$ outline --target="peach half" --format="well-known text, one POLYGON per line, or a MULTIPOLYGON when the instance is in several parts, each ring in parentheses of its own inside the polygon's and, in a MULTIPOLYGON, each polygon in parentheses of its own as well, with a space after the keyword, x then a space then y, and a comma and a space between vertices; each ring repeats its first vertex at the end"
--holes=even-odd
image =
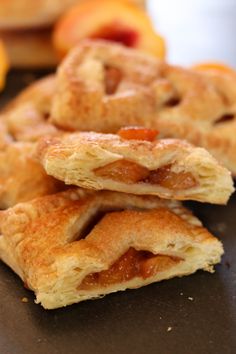
POLYGON ((53 35, 53 42, 59 54, 63 56, 74 46, 81 40, 85 38, 102 39, 118 42, 130 47, 146 52, 163 59, 165 55, 165 44, 163 38, 155 32, 150 19, 144 11, 128 1, 122 0, 91 0, 89 1, 83 1, 73 7, 63 15, 56 25, 53 35))

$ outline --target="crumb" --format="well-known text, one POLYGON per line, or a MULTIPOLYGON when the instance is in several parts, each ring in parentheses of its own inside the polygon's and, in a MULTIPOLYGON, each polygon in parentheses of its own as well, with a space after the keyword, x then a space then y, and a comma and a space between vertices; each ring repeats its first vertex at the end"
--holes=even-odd
POLYGON ((192 297, 188 297, 188 300, 193 301, 195 299, 192 297))
POLYGON ((28 302, 28 298, 26 297, 24 297, 20 300, 24 303, 27 303, 28 302))
POLYGON ((161 315, 159 318, 162 319, 161 315))
POLYGON ((183 296, 183 292, 181 292, 180 295, 183 296))
POLYGON ((172 331, 172 327, 168 327, 167 329, 167 333, 168 332, 172 331))

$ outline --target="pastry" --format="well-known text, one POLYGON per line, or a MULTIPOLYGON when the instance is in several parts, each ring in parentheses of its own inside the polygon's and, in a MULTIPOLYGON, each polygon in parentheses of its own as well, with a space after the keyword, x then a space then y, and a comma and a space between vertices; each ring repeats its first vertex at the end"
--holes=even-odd
POLYGON ((35 141, 41 136, 58 134, 58 129, 47 121, 50 113, 52 97, 55 90, 55 80, 54 76, 49 76, 37 81, 25 89, 4 108, 1 113, 1 119, 6 125, 9 132, 14 138, 15 140, 24 141, 35 141))
MULTIPOLYGON (((132 139, 132 127, 130 140, 120 136, 113 134, 105 134, 90 132, 80 132, 68 134, 60 137, 44 138, 38 143, 37 154, 48 174, 68 184, 99 190, 104 189, 136 194, 152 194, 163 198, 184 200, 191 199, 206 202, 225 204, 234 189, 230 173, 223 167, 203 148, 197 148, 181 140, 165 139, 150 141, 132 139)), ((150 132, 146 129, 137 128, 136 131, 145 131, 150 132)))
POLYGON ((53 24, 58 17, 70 6, 78 0, 52 0, 54 1, 46 0, 35 1, 31 0, 0 0, 0 29, 17 29, 36 28, 53 24))
POLYGON ((157 124, 162 136, 175 138, 186 139, 193 143, 204 147, 231 171, 236 177, 236 140, 235 142, 236 122, 235 116, 236 110, 236 74, 223 72, 203 72, 172 67, 166 68, 167 79, 171 81, 176 90, 175 98, 173 107, 163 108, 157 113, 157 124))
POLYGON ((17 142, 15 143, 9 143, 0 149, 0 208, 3 209, 13 206, 17 203, 30 200, 36 197, 54 193, 64 188, 62 183, 47 175, 44 170, 38 162, 33 156, 33 151, 34 145, 31 143, 17 142))
POLYGON ((156 104, 154 96, 150 86, 160 74, 164 64, 149 56, 145 55, 140 52, 126 48, 120 45, 104 41, 96 41, 86 40, 79 45, 73 50, 69 54, 58 68, 57 73, 57 83, 51 111, 51 121, 59 127, 70 130, 89 130, 101 132, 116 132, 121 126, 130 125, 145 125, 152 127, 156 110, 156 104))
POLYGON ((222 244, 205 229, 197 218, 175 201, 167 201, 148 196, 144 197, 112 192, 97 192, 93 193, 80 190, 69 190, 65 192, 36 199, 30 202, 19 204, 12 208, 0 213, 1 234, 0 241, 0 257, 6 263, 20 276, 26 286, 36 293, 36 302, 41 304, 45 309, 52 309, 89 299, 100 297, 106 294, 129 288, 136 288, 161 280, 193 273, 199 269, 203 269, 212 272, 214 264, 219 262, 223 251, 222 244))
POLYGON ((52 68, 56 66, 58 62, 58 58, 56 53, 53 47, 51 39, 51 31, 53 31, 49 28, 47 29, 28 30, 6 31, 1 31, 0 36, 3 40, 6 47, 7 52, 9 60, 11 67, 18 68, 27 69, 52 68))
POLYGON ((176 67, 160 61, 155 58, 121 46, 117 44, 99 41, 87 41, 77 46, 65 59, 59 67, 57 75, 57 87, 52 106, 52 116, 51 121, 57 125, 66 129, 105 132, 115 132, 121 127, 127 125, 141 125, 160 130, 160 137, 187 139, 192 143, 206 148, 221 162, 236 175, 236 144, 235 140, 236 122, 235 116, 236 108, 236 75, 222 72, 210 73, 176 67))

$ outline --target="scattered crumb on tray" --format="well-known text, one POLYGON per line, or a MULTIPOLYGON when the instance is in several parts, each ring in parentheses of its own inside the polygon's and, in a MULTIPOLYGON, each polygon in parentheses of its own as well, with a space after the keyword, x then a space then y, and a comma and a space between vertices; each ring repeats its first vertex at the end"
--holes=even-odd
POLYGON ((27 297, 24 297, 20 300, 24 303, 27 303, 29 301, 27 297))
POLYGON ((193 301, 195 299, 192 297, 188 297, 188 300, 193 301))
POLYGON ((168 327, 167 329, 167 333, 168 332, 172 331, 172 327, 168 327))

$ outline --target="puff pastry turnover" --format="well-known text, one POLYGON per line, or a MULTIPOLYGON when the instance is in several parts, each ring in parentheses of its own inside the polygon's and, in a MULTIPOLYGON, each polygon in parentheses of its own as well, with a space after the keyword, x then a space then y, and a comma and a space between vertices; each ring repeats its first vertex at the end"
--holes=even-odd
POLYGON ((35 82, 25 89, 2 110, 1 115, 1 120, 5 123, 10 134, 18 141, 35 141, 40 137, 48 134, 53 135, 58 133, 58 129, 50 123, 48 121, 49 114, 51 109, 51 103, 55 88, 55 80, 54 76, 50 76, 35 82))
POLYGON ((27 201, 36 197, 53 193, 63 189, 63 185, 62 183, 47 175, 42 167, 39 163, 33 156, 34 144, 30 143, 17 142, 13 143, 7 144, 0 151, 0 208, 4 209, 12 206, 19 202, 27 201))
POLYGON ((0 213, 1 234, 0 241, 0 256, 22 279, 28 287, 36 293, 36 302, 41 304, 45 309, 51 309, 94 298, 113 292, 130 288, 137 288, 161 280, 193 273, 199 269, 213 271, 213 265, 219 262, 223 251, 222 244, 205 229, 197 218, 175 201, 168 201, 155 197, 137 196, 113 192, 91 192, 80 190, 70 190, 58 194, 42 197, 26 203, 19 204, 12 208, 0 213))
POLYGON ((206 148, 218 159, 236 175, 236 144, 235 140, 236 124, 236 75, 222 72, 209 73, 196 71, 173 66, 159 61, 152 57, 112 43, 86 41, 73 50, 58 68, 56 93, 52 106, 52 121, 59 126, 68 129, 103 132, 111 133, 126 125, 141 125, 152 128, 157 128, 163 137, 187 139, 192 143, 206 148))
POLYGON ((188 143, 180 140, 160 139, 152 142, 139 140, 125 140, 118 135, 80 132, 58 137, 42 139, 38 144, 37 153, 47 173, 68 184, 99 190, 104 189, 136 194, 152 194, 163 198, 185 200, 190 199, 207 202, 225 204, 233 190, 233 183, 229 172, 223 167, 204 149, 194 147, 188 143))

